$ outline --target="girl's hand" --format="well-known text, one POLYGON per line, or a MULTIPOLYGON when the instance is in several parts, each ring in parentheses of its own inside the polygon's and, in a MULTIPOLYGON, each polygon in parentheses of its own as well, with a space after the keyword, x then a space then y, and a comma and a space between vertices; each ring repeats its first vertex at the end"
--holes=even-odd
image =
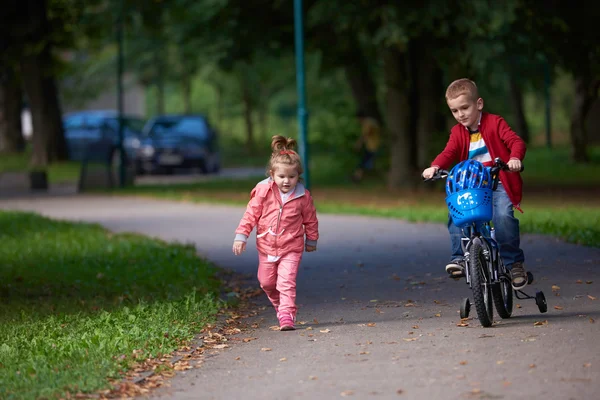
POLYGON ((234 241, 232 250, 235 255, 239 255, 246 250, 246 242, 240 241, 234 241))
POLYGON ((306 252, 312 252, 317 250, 316 246, 307 245, 305 246, 306 252))

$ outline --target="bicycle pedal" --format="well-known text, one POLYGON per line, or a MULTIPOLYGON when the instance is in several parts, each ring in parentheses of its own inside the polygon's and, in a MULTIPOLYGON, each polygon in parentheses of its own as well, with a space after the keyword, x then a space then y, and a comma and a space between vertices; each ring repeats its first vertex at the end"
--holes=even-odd
POLYGON ((462 271, 457 271, 450 274, 449 273, 449 278, 456 280, 461 279, 459 278, 465 277, 465 273, 462 271))

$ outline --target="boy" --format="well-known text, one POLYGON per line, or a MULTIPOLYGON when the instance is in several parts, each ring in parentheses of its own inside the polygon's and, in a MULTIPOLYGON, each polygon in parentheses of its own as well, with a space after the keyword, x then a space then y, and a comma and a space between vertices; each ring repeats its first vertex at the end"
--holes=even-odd
MULTIPOLYGON (((446 100, 451 112, 458 123, 452 129, 445 148, 422 173, 423 178, 430 178, 440 169, 450 169, 452 164, 468 159, 474 159, 488 166, 493 165, 493 159, 498 157, 507 163, 511 172, 501 170, 499 188, 494 192, 493 207, 493 223, 496 230, 496 239, 500 246, 500 253, 506 267, 510 270, 513 290, 523 289, 527 284, 527 276, 523 265, 524 254, 520 246, 519 220, 515 218, 513 207, 521 211, 519 207, 522 196, 522 180, 519 172, 526 152, 526 144, 508 125, 502 117, 482 111, 484 104, 483 99, 479 96, 476 84, 468 79, 460 79, 451 83, 446 90, 446 100)), ((462 232, 449 218, 448 227, 451 238, 452 257, 450 262, 446 267, 446 271, 453 276, 463 275, 465 263, 461 245, 462 232)))

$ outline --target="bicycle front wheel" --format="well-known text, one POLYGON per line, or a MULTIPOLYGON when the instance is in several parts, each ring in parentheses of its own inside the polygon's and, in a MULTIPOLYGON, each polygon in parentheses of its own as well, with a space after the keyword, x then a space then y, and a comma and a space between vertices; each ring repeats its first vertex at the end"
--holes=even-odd
POLYGON ((503 263, 502 259, 497 260, 499 265, 498 272, 499 281, 492 286, 492 290, 493 298, 497 313, 502 318, 510 318, 513 310, 513 294, 510 276, 503 263))
POLYGON ((475 238, 472 242, 469 253, 469 263, 471 271, 471 286, 473 293, 475 306, 479 320, 482 326, 489 327, 493 324, 493 304, 491 286, 491 279, 487 265, 487 261, 485 258, 483 246, 479 238, 475 238))

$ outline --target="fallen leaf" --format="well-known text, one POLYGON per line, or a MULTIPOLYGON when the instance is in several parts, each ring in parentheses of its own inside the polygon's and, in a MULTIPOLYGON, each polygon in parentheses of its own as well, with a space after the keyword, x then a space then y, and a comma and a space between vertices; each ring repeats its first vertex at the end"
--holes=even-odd
POLYGON ((320 330, 321 333, 328 333, 331 331, 328 329, 323 329, 325 330, 320 330))
POLYGON ((305 330, 313 330, 313 328, 309 326, 310 327, 305 328, 305 330))
POLYGON ((516 308, 520 308, 519 309, 523 307, 519 304, 516 304, 516 308))
POLYGON ((376 323, 367 323, 367 326, 370 327, 375 327, 376 325, 376 323))
POLYGON ((274 331, 279 331, 280 329, 280 327, 278 326, 271 326, 270 325, 269 330, 274 331))
POLYGON ((512 383, 509 381, 503 381, 503 385, 506 387, 510 386, 512 383))
POLYGON ((305 321, 301 321, 296 323, 298 324, 296 325, 304 325, 308 323, 305 321))
POLYGON ((481 393, 481 389, 475 388, 471 390, 471 393, 474 394, 479 394, 481 393))
POLYGON ((369 301, 373 303, 374 303, 379 301, 377 299, 373 299, 369 301))
POLYGON ((371 353, 368 351, 363 351, 358 354, 363 355, 367 355, 371 353))
POLYGON ((560 289, 560 287, 556 285, 552 285, 551 289, 553 290, 551 291, 559 291, 560 289))
POLYGON ((403 338, 403 340, 408 342, 413 341, 415 341, 419 338, 403 338))
POLYGON ((414 325, 413 327, 412 325, 412 329, 419 329, 419 326, 418 325, 414 325))
POLYGON ((437 317, 441 317, 441 313, 437 313, 433 316, 437 317))
POLYGON ((546 320, 542 321, 538 321, 534 322, 534 326, 540 326, 547 325, 548 323, 548 321, 546 320))
POLYGON ((406 307, 413 307, 416 305, 413 303, 409 303, 411 302, 407 303, 403 306, 406 307))
POLYGON ((401 389, 399 389, 395 392, 399 395, 400 395, 404 393, 405 392, 401 389))
POLYGON ((469 324, 465 322, 462 322, 462 320, 459 324, 458 322, 456 326, 461 327, 465 327, 469 326, 469 324))
POLYGON ((251 342, 249 341, 257 340, 257 338, 255 337, 249 337, 247 338, 243 338, 242 341, 246 343, 251 342))
POLYGON ((589 319, 590 323, 595 323, 595 321, 591 316, 589 319))
POLYGON ((559 310, 563 310, 563 307, 561 306, 556 305, 555 304, 554 309, 559 310))
POLYGON ((285 358, 280 358, 280 360, 278 361, 283 362, 287 361, 287 358, 283 357, 285 358))
POLYGON ((591 284, 594 282, 590 280, 588 280, 587 279, 586 284, 591 284))
POLYGON ((267 352, 265 351, 270 351, 273 349, 269 348, 261 348, 261 351, 267 352))
POLYGON ((311 380, 316 380, 319 379, 315 376, 309 376, 308 379, 311 380))
POLYGON ((597 298, 591 295, 586 296, 591 300, 596 300, 597 298))
POLYGON ((242 358, 238 356, 238 357, 235 358, 235 360, 239 360, 242 358))
POLYGON ((584 369, 585 368, 587 368, 591 367, 592 364, 590 363, 587 363, 583 364, 584 369))
POLYGON ((467 363, 467 361, 465 360, 463 360, 458 363, 461 365, 466 365, 467 363))
POLYGON ((315 324, 319 324, 318 320, 315 318, 314 317, 313 321, 315 324))
POLYGON ((531 364, 530 363, 529 368, 536 368, 536 364, 531 364))
POLYGON ((225 344, 221 344, 213 346, 214 349, 221 349, 229 347, 229 345, 225 344))
POLYGON ((350 390, 347 390, 342 392, 339 394, 343 397, 349 396, 354 394, 354 391, 350 390))
POLYGON ((577 284, 581 284, 584 282, 581 280, 577 280, 576 282, 577 284))
POLYGON ((503 360, 500 360, 496 362, 497 365, 501 365, 505 363, 504 362, 503 360))

